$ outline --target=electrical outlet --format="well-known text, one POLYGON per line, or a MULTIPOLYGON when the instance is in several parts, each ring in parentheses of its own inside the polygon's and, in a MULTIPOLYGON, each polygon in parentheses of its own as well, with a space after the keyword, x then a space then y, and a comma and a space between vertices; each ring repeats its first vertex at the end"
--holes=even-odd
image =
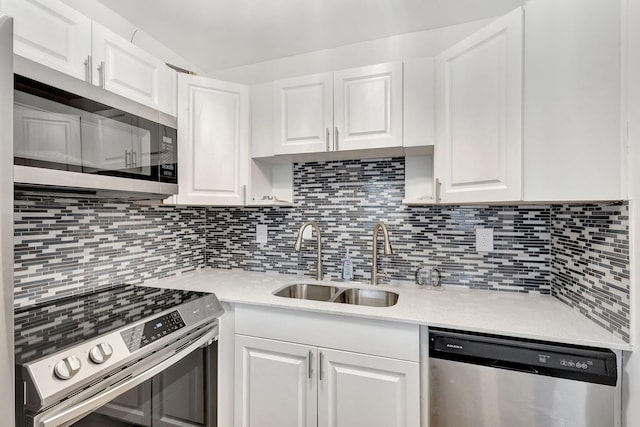
POLYGON ((267 225, 263 224, 257 224, 256 227, 256 242, 260 244, 264 244, 267 243, 267 236, 268 230, 267 225))
POLYGON ((489 252, 494 250, 493 237, 493 229, 489 228, 476 228, 476 252, 489 252))

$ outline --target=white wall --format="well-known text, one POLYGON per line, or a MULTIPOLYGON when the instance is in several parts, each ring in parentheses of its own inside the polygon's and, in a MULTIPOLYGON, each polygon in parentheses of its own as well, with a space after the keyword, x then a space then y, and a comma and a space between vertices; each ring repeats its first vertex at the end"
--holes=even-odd
POLYGON ((628 161, 630 208, 631 268, 631 340, 636 350, 628 355, 624 369, 623 419, 626 427, 635 427, 640 425, 640 350, 637 345, 640 341, 640 318, 639 314, 640 306, 640 0, 625 0, 628 5, 627 19, 627 59, 628 63, 627 72, 628 87, 626 92, 627 96, 628 138, 629 148, 627 160, 628 161))
POLYGON ((214 78, 251 85, 289 77, 298 76, 394 61, 400 61, 406 59, 433 56, 492 21, 493 18, 448 27, 411 33, 323 50, 263 62, 244 66, 211 72, 205 75, 214 78))
POLYGON ((175 52, 171 50, 144 32, 127 20, 102 4, 95 0, 62 0, 62 1, 86 16, 99 23, 127 40, 133 40, 133 44, 143 49, 158 58, 173 65, 202 74, 202 71, 194 64, 188 61, 175 52))

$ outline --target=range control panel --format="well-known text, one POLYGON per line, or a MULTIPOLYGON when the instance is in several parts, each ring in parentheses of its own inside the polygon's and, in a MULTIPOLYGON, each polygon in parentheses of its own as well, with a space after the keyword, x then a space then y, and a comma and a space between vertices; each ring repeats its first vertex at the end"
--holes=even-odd
POLYGON ((184 321, 177 310, 156 318, 145 323, 126 330, 121 332, 121 335, 130 352, 137 350, 165 336, 186 326, 184 321))

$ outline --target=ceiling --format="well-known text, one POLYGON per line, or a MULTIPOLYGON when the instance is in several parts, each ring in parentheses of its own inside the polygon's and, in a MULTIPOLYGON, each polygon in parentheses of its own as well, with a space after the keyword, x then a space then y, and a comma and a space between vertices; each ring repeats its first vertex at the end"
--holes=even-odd
POLYGON ((525 0, 178 0, 97 0, 195 65, 208 72, 250 64, 283 57, 411 32, 441 27, 500 15, 522 4, 525 0))

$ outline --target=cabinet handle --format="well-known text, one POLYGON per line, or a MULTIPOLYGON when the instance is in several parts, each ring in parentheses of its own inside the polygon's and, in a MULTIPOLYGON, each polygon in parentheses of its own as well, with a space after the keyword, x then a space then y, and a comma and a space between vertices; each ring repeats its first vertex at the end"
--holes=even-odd
POLYGON ((311 379, 312 377, 312 352, 313 351, 309 350, 308 355, 308 378, 311 379))
POLYGON ((103 88, 105 88, 105 70, 104 72, 105 65, 104 61, 101 61, 97 68, 98 69, 99 77, 99 86, 103 88))
POLYGON ((131 153, 127 150, 125 150, 125 167, 128 168, 131 166, 131 159, 130 161, 131 153))
POLYGON ((84 62, 85 70, 85 80, 90 83, 92 83, 92 56, 88 55, 84 62))
POLYGON ((334 137, 335 141, 335 151, 339 151, 339 131, 338 127, 335 127, 335 133, 334 137))
POLYGON ((242 187, 242 205, 246 205, 246 193, 247 187, 248 186, 244 185, 242 187))
POLYGON ((440 203, 439 202, 441 201, 441 185, 442 185, 441 181, 437 178, 436 179, 436 183, 435 187, 436 195, 436 202, 440 203))
POLYGON ((133 167, 137 167, 137 152, 132 151, 132 165, 133 167))
POLYGON ((330 135, 329 130, 330 129, 326 128, 326 151, 328 152, 330 148, 330 135))
POLYGON ((323 379, 323 363, 324 357, 322 352, 320 352, 319 357, 319 380, 322 381, 323 379))

